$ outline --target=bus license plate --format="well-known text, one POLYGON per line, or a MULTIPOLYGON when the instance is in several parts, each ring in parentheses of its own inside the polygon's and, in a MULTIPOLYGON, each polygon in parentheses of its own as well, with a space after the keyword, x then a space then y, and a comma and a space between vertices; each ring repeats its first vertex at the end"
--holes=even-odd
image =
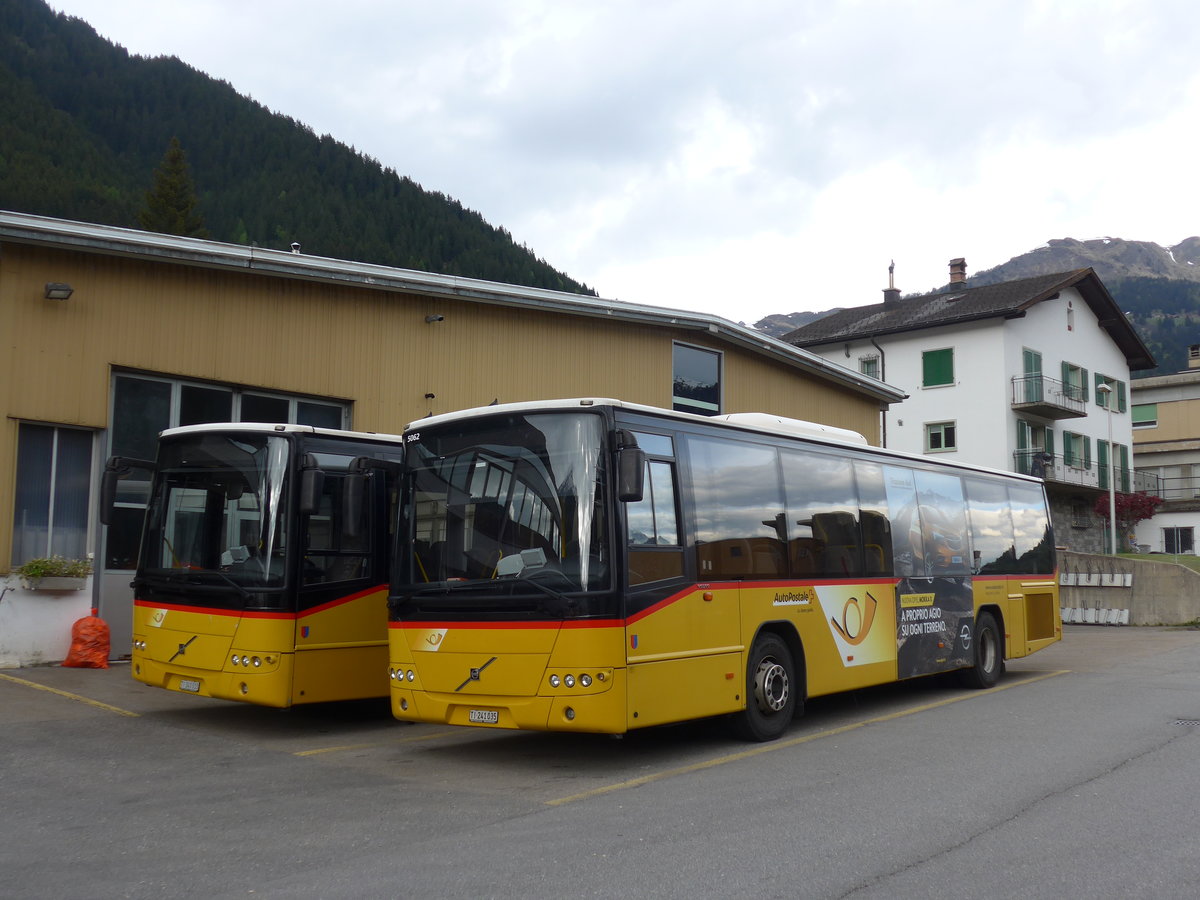
POLYGON ((488 710, 470 709, 468 719, 470 723, 498 724, 499 714, 497 710, 488 710))
POLYGON ((200 689, 200 680, 181 679, 179 683, 179 687, 181 691, 198 692, 200 689))

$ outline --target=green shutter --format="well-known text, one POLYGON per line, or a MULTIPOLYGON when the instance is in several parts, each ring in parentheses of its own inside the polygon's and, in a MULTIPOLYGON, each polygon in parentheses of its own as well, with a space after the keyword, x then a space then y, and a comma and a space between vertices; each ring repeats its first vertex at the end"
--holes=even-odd
POLYGON ((1157 403, 1149 403, 1147 404, 1135 404, 1132 409, 1132 425, 1136 425, 1157 424, 1157 403))
POLYGON ((954 379, 953 368, 953 349, 943 349, 941 350, 925 351, 922 358, 923 366, 923 379, 922 383, 924 387, 947 385, 952 384, 954 379))
POLYGON ((1118 412, 1123 413, 1127 410, 1126 383, 1122 381, 1117 381, 1118 412))
POLYGON ((1080 369, 1081 375, 1081 387, 1083 394, 1082 400, 1086 403, 1089 399, 1089 391, 1088 370, 1082 368, 1080 369))

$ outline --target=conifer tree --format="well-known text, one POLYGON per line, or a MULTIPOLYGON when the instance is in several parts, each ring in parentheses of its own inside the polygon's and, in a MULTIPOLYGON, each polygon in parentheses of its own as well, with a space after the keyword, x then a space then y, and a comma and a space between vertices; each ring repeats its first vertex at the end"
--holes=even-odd
POLYGON ((177 137, 173 138, 155 174, 153 188, 146 193, 144 206, 138 216, 139 223, 143 229, 161 233, 191 237, 204 238, 208 236, 203 219, 196 210, 197 200, 194 184, 186 157, 177 137))

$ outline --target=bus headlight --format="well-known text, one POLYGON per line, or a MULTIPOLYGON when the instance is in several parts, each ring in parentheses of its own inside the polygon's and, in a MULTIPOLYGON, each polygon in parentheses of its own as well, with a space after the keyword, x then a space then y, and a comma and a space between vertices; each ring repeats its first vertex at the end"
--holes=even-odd
POLYGON ((408 670, 406 676, 408 682, 414 682, 416 675, 414 670, 408 670))
POLYGON ((575 686, 576 680, 574 675, 569 674, 565 676, 564 682, 567 688, 572 688, 575 686))
POLYGON ((552 674, 549 679, 550 686, 557 689, 560 685, 560 680, 558 674, 552 674))
POLYGON ((581 686, 585 688, 590 687, 592 683, 592 679, 590 675, 586 674, 581 674, 579 681, 581 686))

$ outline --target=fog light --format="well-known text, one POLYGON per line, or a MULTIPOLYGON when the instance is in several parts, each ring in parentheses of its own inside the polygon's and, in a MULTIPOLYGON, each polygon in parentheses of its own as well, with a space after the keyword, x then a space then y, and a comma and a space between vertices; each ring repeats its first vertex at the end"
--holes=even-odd
POLYGON ((408 707, 408 702, 406 698, 402 698, 400 702, 400 707, 402 711, 407 711, 408 707))
POLYGON ((239 687, 240 693, 244 695, 248 694, 248 684, 242 682, 239 687))
POLYGON ((555 674, 550 676, 549 681, 550 685, 554 688, 558 688, 560 684, 560 680, 558 675, 555 674))
POLYGON ((573 721, 575 717, 575 712, 573 708, 567 707, 564 711, 565 718, 569 721, 573 721))

